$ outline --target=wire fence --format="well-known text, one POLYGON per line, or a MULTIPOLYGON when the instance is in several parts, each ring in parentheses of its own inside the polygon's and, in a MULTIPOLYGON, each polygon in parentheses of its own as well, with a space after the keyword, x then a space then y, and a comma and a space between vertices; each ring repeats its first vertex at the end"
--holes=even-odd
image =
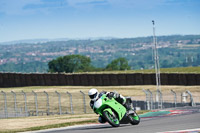
MULTIPOLYGON (((89 104, 90 100, 86 92, 81 91, 72 93, 68 92, 45 92, 47 91, 41 92, 23 92, 25 91, 19 92, 6 92, 0 91, 0 118, 20 117, 37 116, 52 115, 75 114, 89 113, 93 113, 93 110, 91 109, 89 104)), ((200 103, 200 92, 195 92, 191 93, 190 91, 180 92, 176 92, 172 90, 170 92, 166 92, 162 93, 158 91, 152 91, 143 89, 144 95, 142 96, 132 96, 133 106, 138 109, 144 110, 148 110, 168 108, 176 107, 189 106, 194 106, 200 103)))
POLYGON ((141 99, 144 97, 134 97, 133 100, 133 106, 142 110, 151 110, 156 109, 173 108, 187 106, 193 106, 200 105, 200 92, 194 92, 192 93, 188 90, 187 90, 183 92, 179 92, 181 91, 176 92, 172 90, 171 91, 162 93, 162 92, 158 90, 156 91, 150 91, 148 88, 147 90, 143 89, 143 91, 145 95, 145 99, 141 99), (139 100, 136 99, 139 98, 139 100))
POLYGON ((91 113, 93 112, 89 105, 90 100, 86 94, 87 93, 81 92, 83 91, 72 93, 68 92, 64 93, 63 91, 62 93, 55 91, 57 92, 33 92, 35 91, 29 92, 13 92, 13 91, 5 93, 6 92, 1 91, 0 96, 0 118, 17 117, 38 116, 49 115, 76 114, 87 113, 91 113))

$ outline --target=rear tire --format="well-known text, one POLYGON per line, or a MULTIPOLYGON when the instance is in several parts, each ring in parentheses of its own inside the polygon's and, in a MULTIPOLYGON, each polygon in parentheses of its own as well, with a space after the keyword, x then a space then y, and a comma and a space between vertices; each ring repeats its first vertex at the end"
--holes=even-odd
POLYGON ((131 114, 128 116, 131 121, 130 123, 133 125, 138 125, 140 122, 140 117, 136 114, 138 113, 134 113, 137 115, 131 114))
POLYGON ((103 116, 111 126, 115 127, 119 127, 120 125, 118 118, 117 118, 115 113, 113 111, 113 114, 111 114, 107 111, 103 111, 103 116))

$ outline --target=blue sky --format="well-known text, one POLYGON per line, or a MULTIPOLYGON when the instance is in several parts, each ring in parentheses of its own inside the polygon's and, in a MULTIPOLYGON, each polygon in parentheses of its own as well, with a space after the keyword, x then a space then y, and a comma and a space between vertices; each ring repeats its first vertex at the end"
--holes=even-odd
POLYGON ((156 25, 156 35, 170 35, 179 34, 183 35, 188 34, 200 34, 200 0, 0 0, 0 42, 28 39, 47 38, 47 39, 64 38, 77 38, 100 37, 113 37, 126 38, 135 37, 152 36, 152 25, 151 21, 155 19, 156 25))

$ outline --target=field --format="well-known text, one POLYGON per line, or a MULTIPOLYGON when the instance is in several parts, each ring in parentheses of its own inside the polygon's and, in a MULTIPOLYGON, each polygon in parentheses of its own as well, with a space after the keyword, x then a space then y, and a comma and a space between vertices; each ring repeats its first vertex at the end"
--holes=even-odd
POLYGON ((84 115, 57 115, 49 116, 31 117, 18 118, 2 119, 0 122, 0 133, 3 132, 1 133, 9 132, 7 133, 16 132, 29 131, 45 129, 52 128, 69 126, 73 125, 82 124, 98 122, 97 121, 98 118, 96 114, 86 114, 84 115))
MULTIPOLYGON (((200 73, 200 67, 180 67, 176 68, 161 68, 160 71, 162 73, 200 73)), ((155 69, 145 69, 143 70, 135 70, 119 71, 110 71, 94 72, 88 72, 91 73, 155 73, 155 69)))
MULTIPOLYGON (((156 91, 156 86, 152 85, 138 85, 136 86, 41 86, 23 87, 3 88, 0 88, 1 91, 8 92, 14 91, 15 92, 21 92, 22 90, 25 92, 33 92, 31 91, 40 92, 44 92, 42 91, 50 92, 54 92, 56 91, 61 92, 65 92, 76 93, 80 91, 80 90, 87 94, 88 90, 91 88, 96 88, 100 91, 116 91, 119 93, 124 95, 125 96, 141 96, 145 95, 142 90, 143 89, 149 89, 152 91, 156 91)), ((198 86, 161 86, 162 93, 163 92, 167 92, 171 90, 171 89, 178 92, 189 90, 192 92, 200 92, 200 87, 198 86)))

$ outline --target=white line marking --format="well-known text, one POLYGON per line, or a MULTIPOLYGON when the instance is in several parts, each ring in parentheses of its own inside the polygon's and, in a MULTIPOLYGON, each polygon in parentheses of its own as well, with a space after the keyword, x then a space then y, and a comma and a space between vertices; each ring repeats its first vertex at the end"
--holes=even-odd
POLYGON ((77 125, 65 127, 56 128, 48 129, 34 131, 30 131, 24 132, 22 133, 43 133, 51 131, 55 131, 56 132, 57 131, 71 129, 85 127, 90 127, 100 125, 109 125, 107 124, 87 124, 89 125, 86 124, 84 125, 77 125))
POLYGON ((176 133, 182 132, 180 133, 185 132, 197 131, 200 132, 200 128, 195 128, 197 129, 188 129, 184 130, 170 131, 158 132, 159 133, 173 133, 171 132, 176 133))

